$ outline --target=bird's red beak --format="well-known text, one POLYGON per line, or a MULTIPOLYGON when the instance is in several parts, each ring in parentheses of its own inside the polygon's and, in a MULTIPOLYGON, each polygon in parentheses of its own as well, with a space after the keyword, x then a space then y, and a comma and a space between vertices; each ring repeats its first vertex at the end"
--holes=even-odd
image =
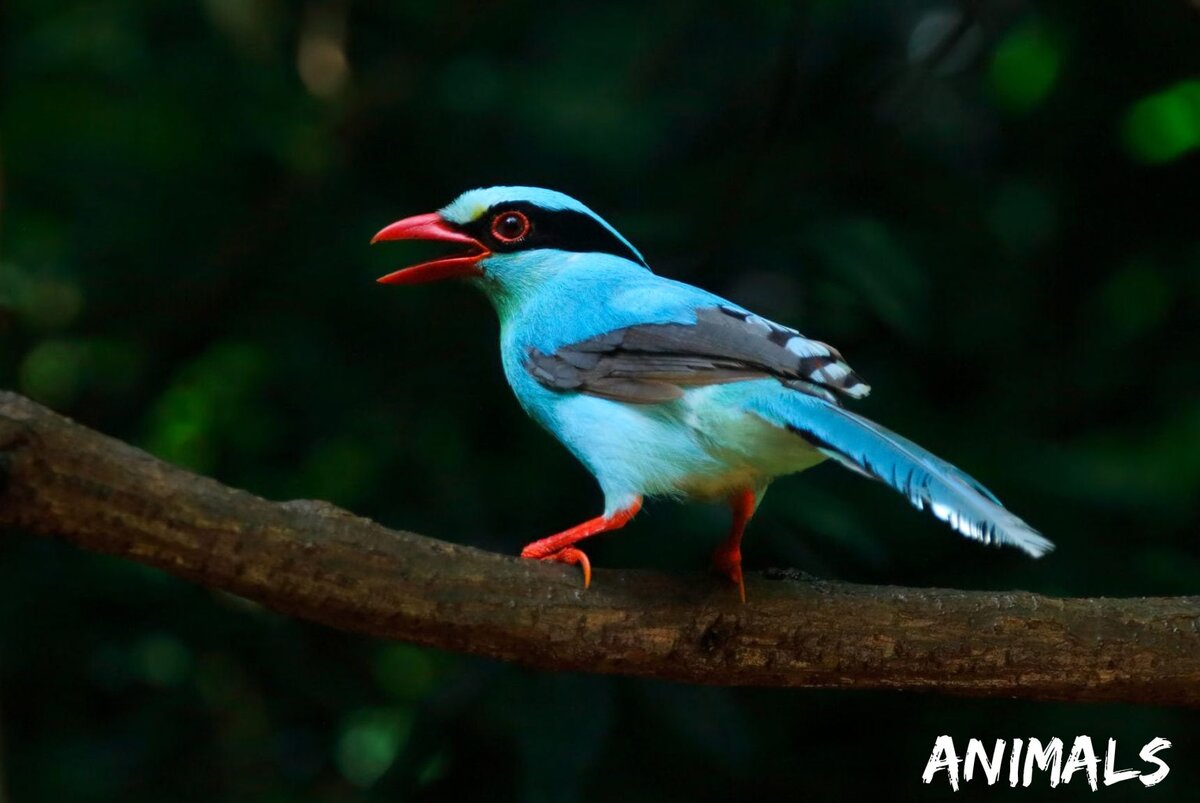
POLYGON ((436 212, 407 218, 388 225, 371 239, 372 244, 379 241, 411 239, 465 244, 470 247, 468 252, 432 260, 399 270, 379 278, 377 282, 391 284, 416 284, 456 277, 483 276, 483 271, 477 263, 490 255, 490 251, 476 239, 453 228, 436 212))

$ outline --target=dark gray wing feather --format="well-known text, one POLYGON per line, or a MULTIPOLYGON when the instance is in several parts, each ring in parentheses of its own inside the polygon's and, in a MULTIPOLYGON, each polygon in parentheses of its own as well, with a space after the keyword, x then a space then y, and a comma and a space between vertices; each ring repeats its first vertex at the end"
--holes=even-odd
POLYGON ((861 399, 870 389, 849 367, 836 349, 742 310, 722 306, 698 310, 695 324, 645 324, 618 329, 558 349, 548 354, 532 348, 527 355, 526 368, 543 386, 562 391, 573 391, 633 403, 656 403, 680 398, 685 387, 775 377, 787 387, 836 402, 838 395, 861 399))

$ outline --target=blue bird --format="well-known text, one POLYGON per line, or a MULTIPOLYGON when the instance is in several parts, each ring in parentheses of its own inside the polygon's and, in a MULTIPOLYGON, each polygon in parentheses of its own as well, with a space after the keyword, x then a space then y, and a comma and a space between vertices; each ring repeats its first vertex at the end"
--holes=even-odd
POLYGON ((713 566, 735 583, 745 601, 740 544, 746 526, 771 481, 830 459, 863 476, 883 482, 966 537, 988 543, 1013 545, 1037 558, 1054 547, 969 475, 888 429, 843 408, 842 399, 862 399, 870 389, 834 348, 770 321, 707 291, 653 274, 639 251, 603 219, 572 197, 545 189, 513 186, 470 190, 436 213, 407 218, 385 227, 371 240, 430 240, 461 245, 461 252, 391 273, 377 281, 404 285, 460 277, 479 287, 498 310, 503 371, 524 411, 562 442, 597 479, 605 498, 604 514, 523 548, 522 557, 579 565, 590 585, 590 562, 576 544, 586 538, 622 527, 638 513, 644 497, 662 495, 703 500, 728 500, 734 516, 730 533, 713 554, 713 566))

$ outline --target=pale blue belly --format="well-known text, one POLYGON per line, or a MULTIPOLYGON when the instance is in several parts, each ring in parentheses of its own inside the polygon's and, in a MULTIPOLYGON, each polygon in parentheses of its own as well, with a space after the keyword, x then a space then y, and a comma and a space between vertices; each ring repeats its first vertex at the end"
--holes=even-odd
POLYGON ((583 395, 560 396, 552 407, 556 425, 552 427, 571 451, 595 474, 611 504, 634 495, 680 495, 704 499, 721 498, 744 488, 762 489, 775 476, 802 470, 826 459, 794 433, 774 426, 740 406, 744 386, 752 383, 691 388, 680 401, 665 404, 634 405, 583 395))

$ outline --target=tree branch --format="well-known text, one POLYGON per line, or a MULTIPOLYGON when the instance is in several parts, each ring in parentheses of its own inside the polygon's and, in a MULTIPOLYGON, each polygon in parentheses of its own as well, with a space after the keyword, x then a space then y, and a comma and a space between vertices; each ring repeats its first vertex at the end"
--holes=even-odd
POLYGON ((588 592, 574 568, 522 560, 389 529, 318 501, 273 503, 161 462, 144 452, 80 426, 16 394, 0 392, 0 526, 64 539, 88 550, 129 558, 193 582, 249 598, 282 613, 346 630, 508 660, 543 669, 617 673, 707 684, 929 690, 964 695, 1083 701, 1119 701, 1197 706, 1200 702, 1200 597, 1120 599, 1059 599, 1021 592, 1002 593, 864 586, 800 580, 791 572, 749 575, 750 604, 741 605, 725 584, 714 578, 599 569, 588 592))

